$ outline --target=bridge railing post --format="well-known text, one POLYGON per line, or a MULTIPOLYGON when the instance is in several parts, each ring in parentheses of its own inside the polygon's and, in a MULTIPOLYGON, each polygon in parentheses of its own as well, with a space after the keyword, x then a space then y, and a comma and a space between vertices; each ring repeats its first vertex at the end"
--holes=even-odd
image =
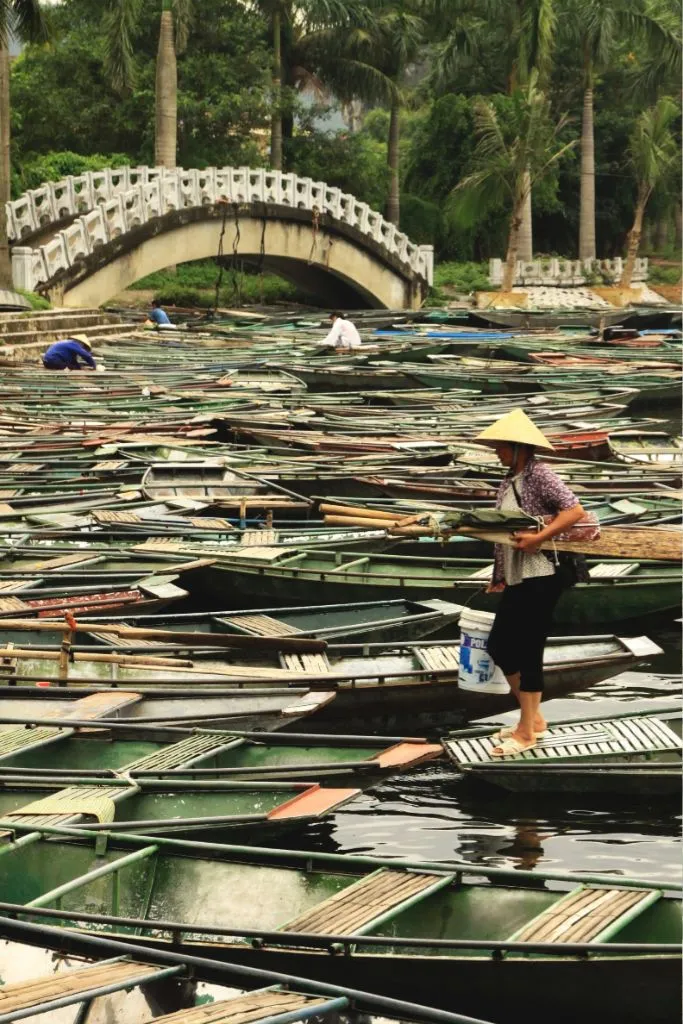
POLYGON ((35 290, 35 287, 38 282, 34 279, 34 250, 30 247, 14 246, 12 250, 12 273, 13 283, 15 287, 31 292, 35 290))
POLYGON ((422 272, 430 287, 433 286, 434 252, 434 246, 429 244, 424 244, 419 246, 419 252, 422 259, 423 268, 422 272))

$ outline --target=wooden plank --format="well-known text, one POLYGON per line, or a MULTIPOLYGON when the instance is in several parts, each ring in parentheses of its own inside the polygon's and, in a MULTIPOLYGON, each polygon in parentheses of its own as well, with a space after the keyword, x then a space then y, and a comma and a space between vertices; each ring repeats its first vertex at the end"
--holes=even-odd
POLYGON ((239 627, 255 635, 268 636, 286 636, 300 634, 301 630, 287 623, 264 614, 256 614, 252 615, 240 615, 221 617, 220 621, 239 627))
POLYGON ((362 933, 390 912, 398 912, 401 907, 426 894, 436 886, 449 884, 453 876, 416 872, 406 872, 383 868, 366 876, 284 925, 278 930, 318 935, 362 933))
POLYGON ((323 997, 303 995, 295 992, 269 990, 264 992, 251 993, 227 1000, 222 1000, 190 1008, 182 1009, 170 1014, 155 1018, 155 1024, 256 1024, 260 1021, 281 1015, 300 1011, 304 1020, 314 1012, 320 1012, 329 1000, 323 997))
POLYGON ((589 887, 576 889, 534 918, 510 937, 510 941, 529 942, 590 942, 611 926, 617 927, 620 919, 636 910, 639 905, 649 906, 653 896, 652 890, 589 887))
POLYGON ((155 968, 148 965, 131 962, 120 962, 103 965, 96 964, 70 971, 32 979, 26 982, 5 985, 0 988, 0 1015, 32 1007, 44 1002, 74 995, 90 989, 130 980, 132 988, 137 978, 147 976, 154 973, 155 968))

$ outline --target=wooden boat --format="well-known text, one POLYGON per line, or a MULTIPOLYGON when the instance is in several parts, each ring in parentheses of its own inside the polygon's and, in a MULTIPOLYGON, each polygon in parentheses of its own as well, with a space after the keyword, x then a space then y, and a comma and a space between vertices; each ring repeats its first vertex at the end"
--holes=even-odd
POLYGON ((585 1012, 586 992, 590 993, 592 1015, 636 1024, 645 1019, 672 1024, 680 993, 680 887, 664 882, 552 872, 509 871, 479 865, 401 860, 193 842, 109 833, 106 842, 77 830, 14 824, 15 842, 2 856, 4 913, 17 914, 17 903, 31 912, 53 913, 55 920, 69 925, 62 938, 72 952, 94 935, 134 940, 136 949, 165 950, 331 982, 341 977, 348 986, 444 1009, 458 1006, 463 1013, 512 1022, 515 1016, 495 1008, 516 1006, 533 983, 534 998, 527 1015, 534 1022, 552 1019, 568 1024, 585 1012), (254 899, 254 893, 277 893, 277 899, 254 899))
MULTIPOLYGON (((314 985, 301 992, 287 985, 278 985, 211 1001, 210 1008, 195 1006, 196 979, 189 980, 190 966, 181 964, 168 967, 127 957, 120 956, 100 962, 73 965, 67 956, 68 970, 62 970, 63 965, 45 964, 45 974, 17 981, 6 981, 0 994, 0 1012, 37 1015, 57 1007, 91 1006, 94 999, 106 1015, 120 1015, 120 1019, 132 1019, 140 1007, 127 1003, 131 992, 148 999, 151 1012, 164 1007, 154 1019, 158 1024, 217 1024, 228 1019, 238 1024, 264 1024, 272 1020, 292 1019, 289 1015, 296 1014, 296 1020, 305 1021, 352 1007, 352 1000, 341 989, 333 994, 316 994, 314 985)), ((35 959, 38 952, 24 944, 12 943, 9 950, 24 964, 35 959)), ((233 979, 225 968, 223 981, 228 985, 233 979)), ((368 1003, 376 1010, 376 997, 368 1003)), ((99 951, 93 948, 91 957, 96 958, 99 951)), ((3 965, 3 977, 7 977, 8 971, 3 965)), ((29 934, 30 924, 22 933, 29 934)), ((9 978, 15 976, 10 967, 9 978)))
MULTIPOLYGON (((14 683, 18 689, 28 689, 38 681, 53 679, 56 686, 80 689, 111 683, 146 693, 148 687, 184 686, 193 682, 206 690, 208 685, 254 687, 267 691, 268 687, 306 686, 337 695, 332 706, 319 709, 318 720, 347 716, 353 722, 364 716, 410 716, 426 726, 450 713, 458 719, 510 709, 515 703, 509 692, 491 693, 459 689, 459 644, 452 642, 423 642, 417 645, 332 645, 317 653, 258 650, 264 639, 234 637, 255 642, 251 649, 218 650, 208 647, 180 648, 182 657, 168 657, 173 647, 144 647, 145 655, 116 652, 101 654, 90 648, 71 648, 70 660, 65 666, 58 651, 24 647, 0 647, 0 678, 14 683)), ((662 651, 646 637, 622 638, 607 636, 551 638, 545 652, 546 692, 554 698, 589 686, 635 666, 662 651)), ((118 643, 106 630, 110 628, 93 626, 97 639, 118 643)))
POLYGON ((71 825, 95 831, 102 825, 109 831, 198 838, 211 841, 229 836, 252 836, 264 833, 280 833, 286 829, 316 822, 350 802, 361 793, 359 789, 350 787, 323 788, 316 782, 277 781, 233 781, 143 780, 132 783, 121 780, 70 780, 68 786, 50 786, 47 780, 31 781, 4 781, 0 798, 0 849, 13 824, 45 823, 71 825))
MULTIPOLYGON (((234 633, 258 637, 294 636, 317 637, 327 640, 358 640, 388 643, 392 641, 410 642, 441 630, 458 621, 462 606, 436 598, 419 602, 395 600, 339 604, 239 610, 217 610, 213 612, 164 613, 160 615, 137 615, 122 609, 119 615, 107 613, 103 616, 79 613, 79 622, 94 628, 97 621, 114 622, 123 620, 131 626, 196 631, 207 633, 234 633)), ((41 644, 46 638, 40 630, 13 630, 0 620, 0 643, 41 644)))
MULTIPOLYGON (((343 551, 313 551, 304 549, 251 560, 244 556, 223 560, 202 572, 202 586, 217 597, 232 592, 264 603, 297 597, 309 601, 314 594, 322 601, 368 599, 373 596, 428 598, 448 594, 451 600, 470 603, 473 608, 495 610, 499 596, 482 592, 491 571, 491 561, 472 559, 428 558, 343 551)), ((577 586, 561 595, 554 620, 560 624, 617 622, 678 607, 682 572, 677 564, 615 561, 590 564, 591 582, 577 586)))
POLYGON ((130 577, 120 580, 116 579, 108 586, 106 581, 98 581, 86 586, 78 586, 64 578, 61 585, 50 586, 48 581, 41 578, 17 579, 5 579, 0 582, 0 624, 4 618, 13 617, 62 618, 66 611, 76 614, 110 613, 119 614, 153 612, 186 598, 189 592, 174 583, 179 574, 160 574, 142 578, 130 577))
POLYGON ((444 743, 448 755, 468 777, 487 782, 513 792, 533 792, 621 794, 631 797, 681 796, 681 772, 682 724, 680 712, 648 712, 636 714, 625 713, 608 719, 586 719, 555 721, 534 748, 514 757, 495 759, 489 754, 495 742, 480 729, 472 729, 469 735, 453 733, 444 743))
MULTIPOLYGON (((176 726, 239 730, 279 730, 315 713, 335 699, 335 691, 318 688, 313 690, 309 685, 250 687, 212 685, 208 687, 175 683, 165 687, 145 684, 135 690, 121 691, 115 686, 62 686, 58 678, 33 680, 34 686, 17 687, 16 682, 6 676, 0 688, 0 718, 5 717, 8 730, 13 719, 36 721, 46 718, 58 719, 73 716, 78 719, 82 700, 106 701, 111 695, 122 694, 128 698, 115 713, 117 717, 147 726, 172 727, 176 726)), ((48 724, 35 729, 17 727, 14 742, 18 752, 50 739, 49 743, 69 737, 68 725, 54 726, 48 724)), ((85 753, 84 767, 89 767, 87 759, 94 749, 77 748, 85 753)), ((8 752, 14 756, 14 747, 8 752)))

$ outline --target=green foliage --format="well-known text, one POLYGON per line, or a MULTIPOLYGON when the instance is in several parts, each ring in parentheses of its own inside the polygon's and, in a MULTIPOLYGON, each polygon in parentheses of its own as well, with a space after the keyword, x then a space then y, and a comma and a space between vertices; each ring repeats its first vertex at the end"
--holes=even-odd
POLYGON ((469 262, 462 263, 451 262, 436 263, 434 271, 434 281, 435 287, 440 288, 446 286, 460 293, 467 293, 478 290, 485 290, 490 288, 487 263, 469 262))
MULTIPOLYGON (((153 16, 136 25, 132 37, 139 63, 135 87, 118 95, 104 72, 105 5, 99 0, 65 0, 49 10, 54 35, 50 44, 29 46, 12 65, 12 129, 15 165, 20 169, 26 157, 58 151, 70 151, 82 154, 122 153, 132 165, 154 163, 154 82, 159 17, 153 16)), ((268 58, 262 21, 233 0, 201 0, 201 17, 195 19, 190 47, 178 59, 179 90, 178 101, 179 134, 178 164, 190 167, 233 164, 259 166, 263 161, 253 131, 268 125, 268 58)))
MULTIPOLYGON (((215 288, 220 268, 211 260, 201 260, 178 265, 175 273, 160 271, 139 280, 132 286, 132 290, 153 290, 162 303, 177 306, 211 308, 215 301, 215 288)), ((266 273, 262 275, 240 271, 235 274, 231 268, 223 268, 218 304, 224 306, 239 302, 248 304, 290 301, 300 298, 295 287, 278 276, 266 273)))
POLYGON ((340 188, 376 208, 381 209, 385 202, 388 186, 388 170, 386 160, 386 147, 364 132, 358 133, 313 131, 310 122, 289 141, 287 148, 289 164, 296 168, 297 173, 340 188))
POLYGON ((128 163, 128 157, 124 154, 113 154, 109 155, 97 154, 85 156, 69 151, 65 151, 33 156, 27 159, 12 174, 12 194, 15 198, 28 189, 36 189, 44 182, 57 181, 68 176, 80 175, 86 172, 121 166, 128 163))
POLYGON ((32 310, 36 311, 47 310, 51 309, 51 303, 45 298, 37 293, 28 291, 18 288, 14 288, 15 291, 22 296, 27 299, 31 306, 32 310))
POLYGON ((666 266, 650 261, 649 266, 648 282, 652 284, 662 284, 673 285, 678 284, 681 280, 682 273, 680 264, 677 266, 666 266))

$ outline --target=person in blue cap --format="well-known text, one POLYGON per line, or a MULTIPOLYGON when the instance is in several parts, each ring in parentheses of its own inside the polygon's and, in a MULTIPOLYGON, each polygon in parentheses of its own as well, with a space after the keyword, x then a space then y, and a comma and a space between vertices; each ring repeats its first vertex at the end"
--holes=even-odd
POLYGON ((91 343, 85 335, 74 335, 74 336, 54 343, 43 353, 43 368, 50 370, 79 370, 83 367, 92 370, 96 370, 96 362, 91 353, 91 343))

